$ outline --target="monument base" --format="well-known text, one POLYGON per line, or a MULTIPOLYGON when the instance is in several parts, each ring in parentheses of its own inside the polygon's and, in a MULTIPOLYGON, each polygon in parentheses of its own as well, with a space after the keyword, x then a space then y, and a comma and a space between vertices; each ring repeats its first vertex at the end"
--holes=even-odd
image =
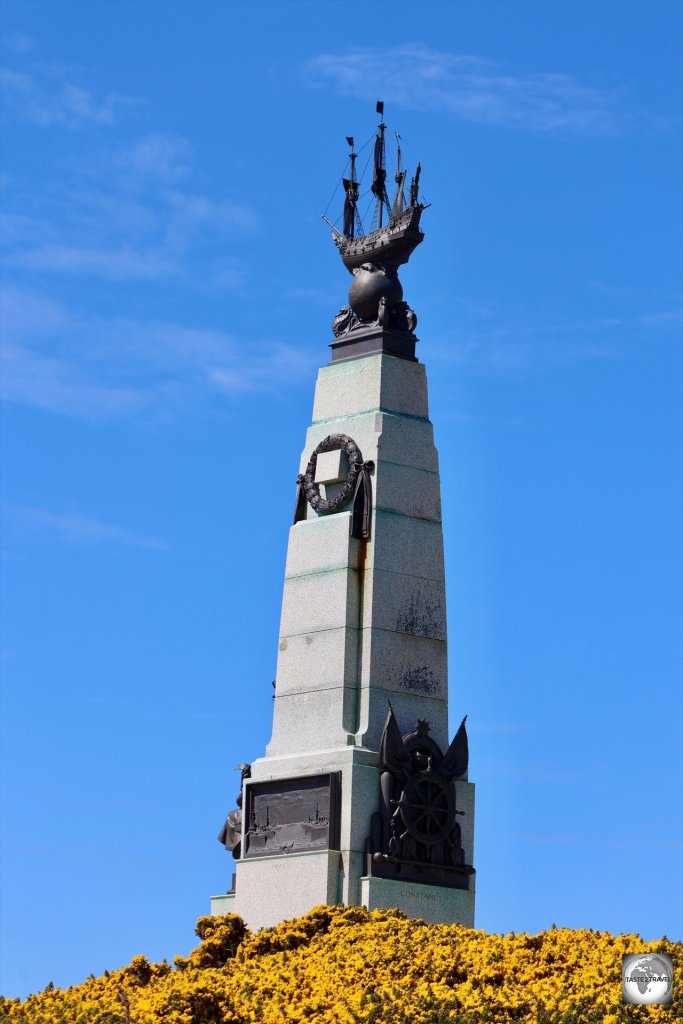
MULTIPOLYGON (((334 905, 339 902, 338 883, 339 853, 331 850, 320 853, 302 853, 281 857, 263 858, 258 862, 243 862, 240 877, 241 912, 238 908, 235 892, 211 897, 211 915, 239 913, 252 930, 274 926, 285 920, 300 916, 319 904, 334 905)), ((368 910, 397 908, 413 918, 420 918, 430 923, 458 923, 474 928, 474 892, 424 884, 390 880, 367 876, 360 879, 361 904, 368 910)))
POLYGON ((419 918, 431 923, 459 923, 469 927, 474 927, 474 914, 475 892, 418 883, 404 882, 366 876, 361 879, 361 902, 368 910, 397 908, 412 918, 419 918))
POLYGON ((339 880, 340 852, 333 849, 245 859, 237 862, 237 880, 234 909, 221 912, 236 912, 252 931, 277 925, 283 921, 304 915, 314 907, 322 904, 335 906, 339 901, 339 880))

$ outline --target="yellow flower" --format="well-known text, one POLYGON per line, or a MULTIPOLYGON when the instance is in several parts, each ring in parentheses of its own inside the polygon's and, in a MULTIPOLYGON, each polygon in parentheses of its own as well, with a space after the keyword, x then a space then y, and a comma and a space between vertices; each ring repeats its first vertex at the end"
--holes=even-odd
POLYGON ((196 930, 202 942, 188 957, 177 957, 174 965, 149 963, 144 956, 135 956, 128 966, 66 990, 50 988, 23 1001, 0 999, 0 1021, 5 1024, 293 1024, 546 1024, 664 1024, 683 1017, 682 945, 667 941, 644 943, 636 936, 618 936, 587 930, 552 929, 538 935, 491 935, 459 925, 429 925, 392 910, 370 912, 358 907, 318 907, 303 917, 252 935, 236 915, 200 918, 196 930), (668 1007, 623 1007, 621 1000, 621 956, 635 949, 670 953, 675 963, 675 1003, 668 1007))

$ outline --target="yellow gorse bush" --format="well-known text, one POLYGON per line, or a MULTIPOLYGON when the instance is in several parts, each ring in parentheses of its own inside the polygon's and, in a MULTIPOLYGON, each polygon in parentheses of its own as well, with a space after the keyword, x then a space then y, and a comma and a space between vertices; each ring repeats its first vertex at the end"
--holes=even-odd
POLYGON ((545 1024, 619 1024, 647 1022, 662 1024, 683 1019, 682 945, 666 940, 645 944, 637 936, 555 928, 537 935, 491 935, 459 925, 429 925, 392 910, 370 912, 358 907, 318 907, 303 917, 253 935, 236 915, 200 918, 196 930, 202 942, 187 958, 178 957, 173 964, 150 964, 144 956, 135 956, 128 966, 64 990, 51 987, 23 1001, 0 998, 0 1020, 8 1024, 294 1024, 447 1024, 494 1024, 510 1022, 545 1024), (637 951, 670 953, 675 959, 674 1004, 669 1006, 623 1006, 621 999, 621 954, 637 951))

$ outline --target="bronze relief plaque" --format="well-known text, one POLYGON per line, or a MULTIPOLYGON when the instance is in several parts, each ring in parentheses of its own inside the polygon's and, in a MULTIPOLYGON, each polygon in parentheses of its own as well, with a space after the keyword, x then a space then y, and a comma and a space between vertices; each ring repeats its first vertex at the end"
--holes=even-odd
POLYGON ((246 824, 244 857, 271 856, 299 852, 339 848, 339 815, 341 787, 341 772, 273 781, 248 783, 246 789, 246 824))

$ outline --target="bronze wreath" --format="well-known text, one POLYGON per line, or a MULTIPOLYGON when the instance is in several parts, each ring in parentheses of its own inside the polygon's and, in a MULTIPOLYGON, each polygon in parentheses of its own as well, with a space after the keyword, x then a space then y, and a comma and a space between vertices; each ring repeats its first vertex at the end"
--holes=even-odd
POLYGON ((327 513, 336 511, 344 506, 350 499, 354 492, 358 476, 363 466, 362 454, 353 439, 344 434, 333 434, 328 436, 316 447, 309 460, 302 481, 304 491, 307 501, 316 512, 327 513), (346 454, 349 466, 349 471, 345 482, 340 492, 332 499, 323 499, 321 495, 319 485, 315 483, 315 477, 318 454, 341 448, 346 454))
POLYGON ((369 538, 371 499, 370 471, 374 469, 374 462, 370 461, 364 462, 359 448, 353 439, 343 434, 333 434, 328 436, 316 447, 309 460, 305 473, 298 476, 294 519, 295 523, 305 518, 305 503, 308 502, 315 512, 323 514, 337 511, 343 507, 352 499, 354 504, 351 527, 351 534, 356 537, 369 538), (340 448, 346 453, 349 465, 349 472, 340 492, 334 498, 327 500, 321 497, 319 485, 315 483, 315 477, 318 454, 340 448))

